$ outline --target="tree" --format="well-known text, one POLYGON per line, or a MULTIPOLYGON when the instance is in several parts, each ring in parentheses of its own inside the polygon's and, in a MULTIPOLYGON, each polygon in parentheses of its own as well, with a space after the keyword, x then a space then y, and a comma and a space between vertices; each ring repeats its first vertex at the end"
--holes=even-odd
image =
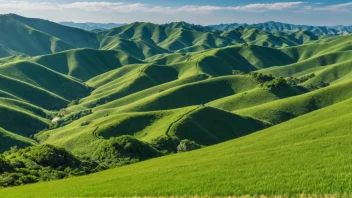
POLYGON ((182 140, 179 145, 178 144, 177 150, 179 153, 184 152, 186 152, 198 149, 202 147, 202 146, 198 144, 193 141, 186 139, 184 140, 182 140))

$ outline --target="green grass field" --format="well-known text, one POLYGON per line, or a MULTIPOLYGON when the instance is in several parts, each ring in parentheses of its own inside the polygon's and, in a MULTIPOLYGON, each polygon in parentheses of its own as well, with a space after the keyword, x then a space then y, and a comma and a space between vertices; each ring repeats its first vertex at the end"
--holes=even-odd
POLYGON ((351 100, 346 101, 314 112, 293 120, 253 134, 221 144, 188 153, 174 155, 151 160, 91 175, 59 181, 5 189, 0 191, 3 197, 17 197, 24 193, 29 197, 84 197, 145 196, 177 196, 197 195, 220 196, 253 194, 276 195, 294 195, 303 193, 310 194, 330 194, 351 192, 351 173, 350 137, 351 122, 349 118, 351 114, 351 100), (334 116, 338 111, 339 117, 334 116))
POLYGON ((310 31, 288 32, 270 32, 258 29, 241 27, 223 31, 181 22, 163 25, 137 22, 106 31, 92 32, 60 25, 49 21, 27 18, 12 14, 0 16, 0 27, 7 29, 0 36, 0 156, 0 189, 0 197, 67 197, 174 196, 190 196, 301 195, 340 195, 352 193, 350 145, 352 92, 351 35, 331 37, 320 37, 310 31))

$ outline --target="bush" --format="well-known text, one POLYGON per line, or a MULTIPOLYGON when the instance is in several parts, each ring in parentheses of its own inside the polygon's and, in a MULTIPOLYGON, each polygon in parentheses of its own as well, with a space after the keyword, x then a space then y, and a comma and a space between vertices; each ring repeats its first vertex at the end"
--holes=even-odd
POLYGON ((314 90, 326 87, 330 85, 329 83, 322 81, 317 82, 314 86, 313 84, 307 85, 307 88, 310 90, 314 90))
POLYGON ((99 171, 105 169, 94 161, 87 159, 79 159, 77 158, 67 151, 63 149, 57 148, 51 145, 40 145, 38 146, 34 146, 19 150, 14 148, 11 152, 7 152, 0 156, 0 187, 4 187, 13 186, 37 182, 40 181, 48 181, 58 179, 66 178, 66 177, 82 175, 99 171))
POLYGON ((304 76, 300 78, 297 78, 291 77, 287 79, 287 84, 291 85, 292 86, 297 86, 297 85, 305 82, 315 77, 315 75, 313 72, 312 74, 304 76))
POLYGON ((279 88, 287 86, 289 86, 288 82, 283 78, 275 78, 270 74, 271 75, 266 75, 261 73, 257 73, 255 72, 250 74, 252 78, 253 78, 258 82, 259 82, 261 87, 268 88, 268 89, 279 88))
POLYGON ((100 146, 93 155, 93 159, 110 167, 114 167, 125 164, 128 164, 160 156, 163 154, 153 147, 148 144, 143 142, 136 139, 131 136, 126 135, 115 138, 112 138, 106 141, 102 144, 100 146))
POLYGON ((0 172, 1 174, 5 172, 10 171, 12 168, 12 166, 6 161, 2 155, 0 157, 0 172))
POLYGON ((184 152, 186 152, 198 149, 202 147, 202 146, 198 144, 193 141, 185 139, 186 140, 182 140, 179 145, 178 144, 177 150, 179 153, 184 152))
POLYGON ((177 151, 177 146, 179 145, 180 141, 179 139, 171 137, 165 135, 153 140, 151 144, 157 149, 161 151, 163 151, 164 154, 171 153, 176 153, 177 151))
POLYGON ((3 174, 5 175, 1 175, 0 180, 0 186, 5 187, 11 186, 18 185, 17 179, 18 181, 19 177, 17 174, 3 174))
POLYGON ((28 157, 37 163, 42 166, 47 167, 57 168, 61 166, 68 167, 66 166, 75 167, 79 166, 79 160, 78 160, 71 154, 64 149, 58 148, 53 147, 55 146, 49 145, 39 145, 41 146, 32 147, 31 151, 26 155, 30 156, 28 157))
POLYGON ((274 78, 271 74, 267 75, 260 73, 255 72, 251 73, 252 78, 254 78, 257 82, 262 83, 268 82, 274 80, 274 78))
POLYGON ((283 87, 288 86, 287 81, 283 78, 276 78, 271 81, 266 82, 263 84, 261 85, 264 87, 271 89, 275 88, 279 88, 283 87))

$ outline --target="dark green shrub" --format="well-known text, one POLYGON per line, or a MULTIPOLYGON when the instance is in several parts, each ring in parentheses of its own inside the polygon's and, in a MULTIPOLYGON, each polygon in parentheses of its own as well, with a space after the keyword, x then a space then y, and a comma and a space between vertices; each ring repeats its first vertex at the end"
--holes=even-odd
POLYGON ((0 174, 1 174, 5 172, 10 171, 12 168, 12 166, 6 161, 2 155, 0 155, 0 174))
POLYGON ((0 186, 5 187, 11 186, 18 185, 19 182, 17 182, 20 177, 20 176, 17 175, 19 174, 13 173, 11 174, 5 174, 0 176, 0 186))
POLYGON ((24 175, 18 178, 18 182, 21 184, 26 184, 38 182, 38 178, 36 176, 30 175, 24 175))
POLYGON ((274 78, 271 74, 267 75, 260 73, 255 72, 251 73, 252 78, 254 78, 257 82, 262 83, 268 82, 274 80, 274 78))
POLYGON ((27 155, 31 159, 40 165, 46 167, 59 168, 57 167, 62 166, 66 167, 68 166, 75 167, 79 165, 79 160, 78 160, 71 154, 64 149, 53 147, 55 146, 49 145, 42 145, 34 147, 33 147, 27 155))
POLYGON ((182 140, 178 146, 177 149, 178 152, 186 152, 198 149, 202 147, 202 146, 198 144, 193 141, 185 139, 186 140, 182 140))
POLYGON ((179 145, 180 141, 179 139, 172 137, 171 137, 164 135, 152 141, 152 146, 159 150, 164 152, 165 154, 168 153, 176 153, 177 151, 177 146, 179 145))
POLYGON ((291 77, 287 79, 287 84, 291 85, 292 86, 296 86, 309 80, 310 79, 314 78, 315 76, 315 75, 313 72, 312 74, 304 76, 300 78, 297 78, 291 77))
POLYGON ((23 149, 19 149, 14 148, 10 151, 5 153, 4 156, 0 156, 0 187, 14 186, 41 181, 46 181, 87 174, 99 171, 104 169, 104 167, 89 159, 81 159, 77 158, 64 149, 57 148, 51 145, 40 145, 38 146, 34 146, 23 149))
POLYGON ((261 85, 264 87, 271 89, 275 88, 279 88, 283 87, 288 86, 287 81, 283 78, 276 78, 271 81, 266 82, 263 84, 261 85))
POLYGON ((97 151, 93 155, 93 159, 105 164, 110 167, 115 167, 124 164, 134 163, 139 161, 148 159, 162 155, 162 153, 153 147, 148 144, 143 142, 136 139, 131 136, 126 135, 122 136, 115 138, 115 137, 108 140, 101 144, 97 151))

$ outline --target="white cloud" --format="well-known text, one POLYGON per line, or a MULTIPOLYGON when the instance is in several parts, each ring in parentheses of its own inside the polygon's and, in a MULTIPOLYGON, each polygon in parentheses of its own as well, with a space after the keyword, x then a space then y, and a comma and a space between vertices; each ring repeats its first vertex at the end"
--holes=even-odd
POLYGON ((322 11, 339 12, 348 12, 352 10, 352 2, 347 2, 349 3, 337 4, 325 6, 320 6, 324 4, 322 3, 314 3, 313 5, 309 5, 303 6, 301 10, 298 10, 298 12, 303 12, 318 11, 322 11))
POLYGON ((28 2, 30 1, 14 1, 0 0, 0 8, 3 9, 7 9, 26 10, 55 10, 59 9, 58 5, 57 4, 41 2, 33 3, 28 2))
POLYGON ((348 2, 350 3, 337 4, 323 7, 317 8, 316 9, 316 10, 327 11, 334 11, 343 12, 350 11, 352 7, 352 2, 348 2))
POLYGON ((175 9, 179 11, 194 12, 201 12, 222 11, 240 11, 257 12, 261 12, 277 10, 283 10, 295 8, 304 3, 302 2, 287 2, 283 3, 276 3, 256 4, 250 4, 242 6, 229 6, 225 7, 215 6, 194 6, 196 5, 190 6, 185 6, 175 9))
POLYGON ((31 3, 28 1, 10 1, 0 0, 0 9, 32 10, 56 10, 71 9, 87 11, 121 12, 125 13, 132 12, 136 12, 161 13, 170 14, 183 12, 194 13, 205 13, 217 11, 236 11, 259 12, 272 11, 285 10, 299 7, 303 2, 299 1, 295 2, 267 3, 255 4, 251 4, 240 6, 211 6, 187 5, 178 7, 164 6, 158 6, 149 4, 137 3, 111 2, 76 2, 64 4, 48 3, 31 3))

